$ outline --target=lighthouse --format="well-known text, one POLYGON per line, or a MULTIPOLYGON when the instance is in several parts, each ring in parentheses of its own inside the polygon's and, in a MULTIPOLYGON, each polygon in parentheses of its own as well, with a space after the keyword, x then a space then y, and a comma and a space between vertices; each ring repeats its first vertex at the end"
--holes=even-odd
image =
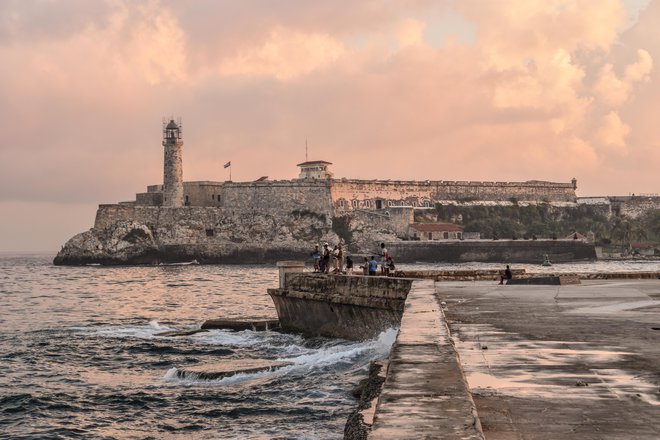
POLYGON ((178 124, 172 118, 168 123, 163 122, 163 139, 162 144, 164 148, 163 206, 174 207, 180 207, 184 205, 183 177, 182 170, 182 150, 183 144, 180 120, 178 124))

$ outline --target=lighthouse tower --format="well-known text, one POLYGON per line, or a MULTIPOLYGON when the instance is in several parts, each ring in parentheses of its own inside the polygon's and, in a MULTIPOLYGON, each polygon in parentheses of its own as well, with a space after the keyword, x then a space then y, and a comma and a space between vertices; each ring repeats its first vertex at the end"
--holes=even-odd
POLYGON ((163 206, 176 207, 181 207, 184 203, 183 178, 182 171, 182 148, 183 144, 180 121, 178 125, 172 118, 167 124, 163 121, 163 139, 162 144, 164 147, 164 174, 163 197, 163 206))

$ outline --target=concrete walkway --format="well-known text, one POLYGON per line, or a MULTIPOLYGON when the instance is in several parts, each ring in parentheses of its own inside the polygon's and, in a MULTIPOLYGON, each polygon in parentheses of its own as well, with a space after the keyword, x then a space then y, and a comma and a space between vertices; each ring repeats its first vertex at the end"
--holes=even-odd
POLYGON ((445 315, 469 385, 486 439, 597 440, 657 440, 660 436, 660 280, 625 281, 583 281, 582 285, 558 286, 499 286, 493 283, 437 283, 438 300, 446 302, 445 315))
POLYGON ((439 305, 436 299, 433 281, 419 281, 414 283, 407 300, 399 334, 391 352, 387 377, 378 401, 374 423, 369 439, 483 439, 474 403, 470 394, 439 305))

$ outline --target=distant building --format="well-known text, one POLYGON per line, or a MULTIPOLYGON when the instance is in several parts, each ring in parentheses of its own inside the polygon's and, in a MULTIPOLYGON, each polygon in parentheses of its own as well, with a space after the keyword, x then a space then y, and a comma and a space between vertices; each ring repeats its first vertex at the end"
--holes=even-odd
POLYGON ((579 240, 583 241, 587 241, 587 239, 588 237, 580 233, 581 232, 574 231, 566 236, 565 239, 579 240))
POLYGON ((648 256, 654 256, 658 254, 658 250, 654 248, 651 244, 647 243, 635 242, 630 244, 630 250, 633 255, 648 256))
POLYGON ((426 241, 433 240, 454 240, 463 238, 463 228, 458 225, 450 223, 414 223, 409 226, 409 237, 416 240, 426 241))
POLYGON ((327 179, 332 177, 333 175, 328 169, 328 165, 332 165, 332 163, 324 161, 308 161, 296 165, 299 166, 301 170, 299 175, 299 179, 327 179))

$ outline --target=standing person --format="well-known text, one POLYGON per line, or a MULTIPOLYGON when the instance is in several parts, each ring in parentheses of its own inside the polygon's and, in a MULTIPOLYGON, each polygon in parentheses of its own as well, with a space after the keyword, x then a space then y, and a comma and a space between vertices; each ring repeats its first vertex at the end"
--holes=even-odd
POLYGON ((338 271, 338 247, 339 246, 335 245, 332 252, 331 256, 332 256, 333 273, 337 273, 338 271))
POLYGON ((319 272, 319 262, 321 255, 318 245, 315 245, 315 249, 314 250, 310 255, 312 259, 313 263, 313 272, 319 272))
POLYGON ((346 260, 346 274, 348 275, 352 275, 353 273, 353 261, 351 257, 347 255, 346 260))
POLYGON ((500 281, 499 285, 500 284, 504 284, 504 280, 508 281, 507 282, 512 279, 512 272, 510 269, 509 265, 507 265, 505 270, 502 274, 501 272, 500 281))
POLYGON ((386 265, 388 254, 388 252, 386 248, 384 243, 381 243, 380 247, 381 247, 380 253, 381 261, 381 274, 386 274, 386 265))
POLYGON ((329 260, 329 254, 328 243, 326 242, 323 246, 323 251, 321 252, 320 263, 319 271, 322 273, 326 273, 328 272, 329 260))
POLYGON ((373 276, 377 275, 377 271, 378 265, 375 259, 375 256, 371 256, 371 258, 369 262, 369 275, 371 276, 373 276))
POLYGON ((369 275, 369 259, 366 257, 364 257, 364 260, 363 265, 359 266, 363 271, 363 275, 365 275, 365 276, 369 275))
POLYGON ((342 273, 343 269, 344 261, 344 256, 341 244, 339 244, 337 248, 337 263, 338 273, 342 273))

